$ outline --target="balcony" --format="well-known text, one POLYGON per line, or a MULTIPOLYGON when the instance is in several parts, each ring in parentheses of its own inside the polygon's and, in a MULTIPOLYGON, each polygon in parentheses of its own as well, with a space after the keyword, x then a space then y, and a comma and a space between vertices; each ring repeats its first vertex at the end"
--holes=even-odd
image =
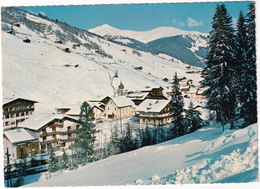
POLYGON ((75 133, 77 133, 77 130, 70 130, 66 131, 60 131, 59 134, 61 135, 65 135, 75 133))
POLYGON ((58 141, 63 142, 67 142, 74 141, 78 139, 77 137, 72 137, 70 138, 65 139, 61 139, 58 141))
POLYGON ((46 140, 42 142, 41 143, 41 144, 45 144, 54 143, 58 142, 58 139, 54 139, 52 140, 46 140))
POLYGON ((52 132, 45 132, 41 134, 40 133, 40 137, 48 136, 60 133, 58 131, 54 131, 52 132))

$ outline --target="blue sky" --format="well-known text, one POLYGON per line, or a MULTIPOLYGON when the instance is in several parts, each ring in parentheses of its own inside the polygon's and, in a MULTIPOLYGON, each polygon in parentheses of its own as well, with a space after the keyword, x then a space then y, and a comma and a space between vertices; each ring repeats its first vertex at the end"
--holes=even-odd
MULTIPOLYGON (((212 18, 215 12, 216 5, 221 2, 215 3, 206 3, 189 3, 155 4, 137 4, 105 5, 93 5, 71 6, 57 6, 35 7, 18 7, 18 8, 38 14, 40 11, 50 18, 65 22, 76 27, 87 30, 104 24, 108 24, 116 28, 127 30, 145 31, 148 30, 163 26, 170 26, 185 30, 198 31, 208 33, 211 29, 212 18)), ((240 10, 245 14, 248 12, 248 6, 249 2, 225 2, 225 4, 229 13, 235 21, 238 17, 240 10)))

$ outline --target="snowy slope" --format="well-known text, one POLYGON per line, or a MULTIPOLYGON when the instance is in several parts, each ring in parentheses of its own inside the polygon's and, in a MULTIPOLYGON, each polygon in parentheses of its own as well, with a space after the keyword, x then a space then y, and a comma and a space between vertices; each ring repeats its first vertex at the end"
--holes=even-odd
MULTIPOLYGON (((146 88, 146 86, 155 87, 161 86, 166 88, 171 85, 161 80, 166 77, 171 79, 176 71, 179 77, 186 77, 193 80, 195 85, 199 85, 200 74, 186 74, 186 64, 175 58, 170 57, 166 58, 161 55, 156 56, 146 52, 139 51, 141 56, 134 54, 133 49, 116 44, 100 38, 87 32, 74 28, 63 23, 59 23, 51 20, 47 20, 15 9, 5 9, 2 13, 2 54, 3 94, 3 98, 17 97, 21 97, 39 101, 35 110, 44 111, 57 107, 57 106, 77 104, 87 99, 100 98, 106 96, 114 96, 114 91, 122 80, 127 91, 134 91, 146 88), (14 23, 18 22, 22 25, 19 27, 14 27, 16 34, 12 35, 5 32, 10 26, 10 22, 14 23), (68 47, 72 53, 66 53, 61 50, 68 47), (29 38, 32 43, 24 43, 23 39, 29 38), (81 47, 71 48, 75 43, 81 44, 81 47), (62 39, 63 44, 54 43, 54 41, 62 39), (134 67, 142 66, 143 70, 135 70, 134 67), (119 78, 112 78, 117 71, 119 78)), ((191 69, 200 69, 192 67, 191 69)))
POLYGON ((238 130, 226 130, 223 134, 219 125, 205 127, 191 134, 181 137, 159 144, 142 148, 134 151, 110 157, 106 159, 83 166, 76 170, 54 176, 50 179, 46 180, 47 176, 43 174, 39 179, 37 183, 33 183, 27 186, 85 186, 108 185, 149 184, 209 183, 226 181, 224 182, 229 182, 228 177, 232 181, 237 183, 242 182, 253 182, 257 181, 258 166, 257 133, 257 125, 255 124, 244 129, 238 130), (247 174, 247 178, 242 176, 247 174))
MULTIPOLYGON (((146 31, 141 31, 125 30, 121 30, 113 27, 107 24, 105 24, 94 28, 89 30, 89 31, 97 34, 103 36, 109 35, 112 36, 122 36, 132 38, 144 43, 147 43, 153 41, 157 39, 174 36, 181 35, 202 35, 206 37, 207 35, 208 34, 203 34, 199 32, 193 31, 187 31, 172 27, 161 27, 146 31)), ((206 46, 206 41, 202 41, 204 42, 197 43, 201 46, 206 46)))

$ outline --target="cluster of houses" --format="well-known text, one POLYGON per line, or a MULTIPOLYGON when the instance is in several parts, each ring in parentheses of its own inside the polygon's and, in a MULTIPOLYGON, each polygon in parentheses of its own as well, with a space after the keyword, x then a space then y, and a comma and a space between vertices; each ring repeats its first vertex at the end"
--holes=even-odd
MULTIPOLYGON (((77 139, 77 131, 80 127, 79 119, 80 105, 57 107, 55 113, 35 113, 35 105, 37 101, 20 98, 5 100, 3 104, 4 151, 6 152, 8 147, 10 158, 15 159, 30 157, 36 154, 45 152, 51 147, 55 150, 59 150, 63 148, 71 148, 77 139)), ((125 94, 124 86, 121 82, 118 88, 118 97, 106 97, 101 99, 91 100, 87 101, 93 111, 95 119, 94 123, 119 120, 125 118, 136 116, 141 124, 146 124, 160 126, 171 123, 173 119, 170 112, 172 105, 164 92, 162 87, 154 88, 149 88, 136 92, 129 92, 125 94)))

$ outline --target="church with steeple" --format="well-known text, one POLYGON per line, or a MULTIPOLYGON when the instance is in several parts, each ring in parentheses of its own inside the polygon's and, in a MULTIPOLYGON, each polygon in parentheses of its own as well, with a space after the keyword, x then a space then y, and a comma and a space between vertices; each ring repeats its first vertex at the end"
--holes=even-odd
POLYGON ((118 96, 124 96, 125 95, 124 84, 123 86, 122 82, 121 80, 119 87, 118 85, 118 89, 117 92, 118 96))

